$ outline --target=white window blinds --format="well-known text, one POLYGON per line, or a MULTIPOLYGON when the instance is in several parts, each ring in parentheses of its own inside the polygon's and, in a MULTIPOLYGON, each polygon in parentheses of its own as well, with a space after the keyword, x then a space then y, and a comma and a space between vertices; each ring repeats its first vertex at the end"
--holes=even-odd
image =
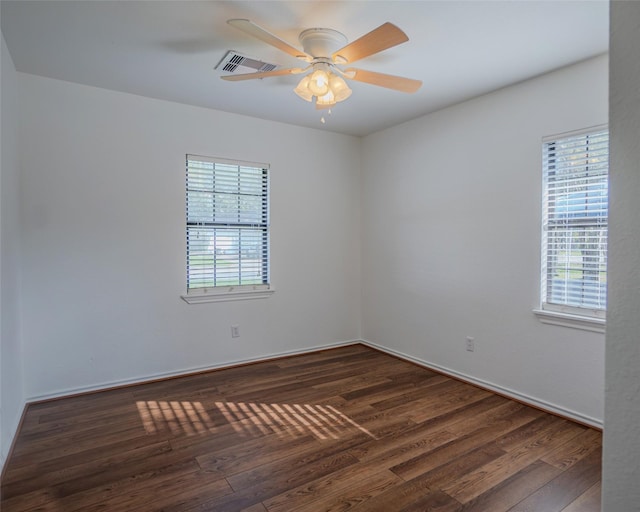
POLYGON ((192 155, 186 155, 186 225, 187 247, 187 291, 219 287, 269 285, 269 192, 268 165, 237 162, 192 155))
POLYGON ((608 132, 606 128, 599 128, 591 131, 545 139, 543 146, 543 171, 544 179, 542 265, 542 308, 590 316, 603 316, 606 308, 608 197, 608 132))

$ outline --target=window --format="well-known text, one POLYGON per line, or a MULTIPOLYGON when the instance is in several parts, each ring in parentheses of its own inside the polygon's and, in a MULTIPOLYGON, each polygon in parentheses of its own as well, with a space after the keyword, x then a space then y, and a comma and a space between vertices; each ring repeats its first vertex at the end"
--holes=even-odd
POLYGON ((186 156, 186 231, 187 253, 187 296, 183 298, 189 302, 197 302, 213 300, 232 300, 240 298, 260 298, 269 288, 269 165, 234 161, 191 155, 186 156))
POLYGON ((542 300, 542 310, 583 317, 605 318, 606 305, 608 197, 608 132, 606 128, 596 128, 588 131, 547 138, 543 141, 543 173, 544 177, 541 296, 542 300))

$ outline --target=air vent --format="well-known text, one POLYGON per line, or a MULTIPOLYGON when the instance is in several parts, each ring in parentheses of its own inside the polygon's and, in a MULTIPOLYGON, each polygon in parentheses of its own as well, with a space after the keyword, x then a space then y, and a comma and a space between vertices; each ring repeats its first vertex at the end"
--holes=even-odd
POLYGON ((216 70, 220 70, 227 73, 238 74, 270 71, 276 69, 277 65, 250 58, 246 56, 242 55, 235 51, 229 50, 215 68, 216 70))

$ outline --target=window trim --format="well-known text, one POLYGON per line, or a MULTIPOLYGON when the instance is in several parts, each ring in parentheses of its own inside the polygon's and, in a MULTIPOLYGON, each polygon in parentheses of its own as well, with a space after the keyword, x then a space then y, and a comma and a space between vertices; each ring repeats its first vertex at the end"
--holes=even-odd
POLYGON ((571 328, 600 333, 605 333, 606 327, 606 319, 597 317, 578 315, 546 309, 534 309, 533 312, 541 323, 558 326, 571 328))
MULTIPOLYGON (((267 215, 266 226, 266 249, 267 257, 266 266, 268 279, 268 283, 235 285, 228 285, 192 288, 187 288, 186 293, 180 295, 181 299, 190 304, 260 299, 270 297, 275 291, 271 283, 271 277, 270 266, 271 262, 270 253, 270 164, 241 160, 237 160, 200 155, 192 153, 186 153, 187 166, 189 160, 199 160, 214 164, 227 164, 242 167, 251 167, 266 170, 267 174, 266 183, 266 211, 267 215)), ((188 249, 185 244, 185 253, 188 260, 188 249)), ((187 218, 187 230, 189 225, 187 218)), ((187 287, 189 281, 187 275, 187 287)))
MULTIPOLYGON (((533 312, 541 323, 566 327, 601 333, 605 333, 606 325, 606 309, 596 309, 550 303, 545 302, 542 282, 548 277, 543 273, 544 263, 541 259, 540 266, 540 273, 541 285, 539 290, 540 294, 540 300, 539 307, 534 309, 533 312)), ((608 130, 608 124, 602 124, 583 129, 547 136, 543 137, 542 142, 543 148, 541 169, 545 166, 544 157, 546 144, 561 139, 565 139, 598 132, 608 130)), ((548 257, 544 251, 544 226, 541 232, 541 258, 548 257)), ((543 196, 547 192, 543 174, 543 196)), ((542 213, 544 219, 545 212, 543 208, 542 213)), ((610 172, 607 168, 607 177, 610 172)))
POLYGON ((247 285, 196 289, 189 292, 185 295, 181 295, 182 299, 189 304, 195 304, 215 302, 220 302, 244 300, 261 299, 270 297, 276 291, 268 284, 266 285, 247 285))

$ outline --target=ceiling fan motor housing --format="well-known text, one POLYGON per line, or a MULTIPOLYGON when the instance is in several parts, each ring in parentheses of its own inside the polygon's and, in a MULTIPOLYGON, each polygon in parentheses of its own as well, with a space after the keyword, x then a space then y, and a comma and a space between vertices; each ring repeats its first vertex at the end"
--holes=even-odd
POLYGON ((302 45, 305 52, 315 58, 321 58, 330 59, 332 54, 337 50, 343 47, 347 43, 347 39, 345 35, 333 29, 319 28, 311 28, 300 33, 299 40, 302 45))

